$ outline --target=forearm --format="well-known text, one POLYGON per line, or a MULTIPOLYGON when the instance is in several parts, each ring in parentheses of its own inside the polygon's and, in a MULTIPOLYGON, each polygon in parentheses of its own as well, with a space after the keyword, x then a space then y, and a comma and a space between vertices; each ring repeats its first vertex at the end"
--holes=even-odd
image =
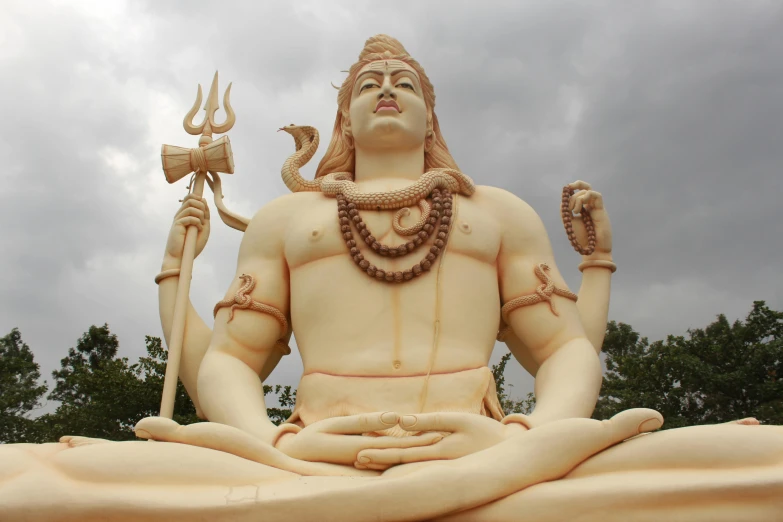
MULTIPOLYGON (((188 299, 180 369, 180 378, 198 409, 200 405, 197 397, 197 377, 200 365, 210 343, 212 332, 197 313, 188 299)), ((170 342, 179 276, 164 278, 159 284, 159 314, 164 337, 167 347, 170 342)), ((161 267, 161 271, 180 268, 181 260, 166 256, 161 267)))
POLYGON ((230 425, 247 432, 271 444, 274 440, 276 426, 268 419, 264 398, 263 385, 257 374, 245 363, 234 357, 212 349, 204 358, 198 376, 198 389, 202 409, 210 421, 230 425))
POLYGON ((597 354, 586 338, 576 338, 563 345, 544 361, 537 373, 535 384, 536 406, 530 417, 535 426, 553 421, 570 418, 587 418, 591 416, 596 404, 602 382, 601 366, 597 354))
MULTIPOLYGON (((159 313, 164 336, 167 344, 170 340, 179 276, 164 278, 159 284, 159 313)), ((205 345, 204 350, 209 346, 211 331, 195 310, 189 299, 188 306, 185 337, 185 345, 192 343, 205 345)), ((181 260, 166 256, 162 262, 161 271, 180 268, 181 260)))
MULTIPOLYGON (((605 334, 609 308, 612 272, 609 268, 594 266, 584 268, 582 274, 582 281, 578 295, 577 307, 582 324, 588 339, 595 349, 596 353, 600 353, 605 334)), ((583 256, 582 261, 588 261, 593 260, 612 261, 611 254, 605 254, 600 256, 583 256)))

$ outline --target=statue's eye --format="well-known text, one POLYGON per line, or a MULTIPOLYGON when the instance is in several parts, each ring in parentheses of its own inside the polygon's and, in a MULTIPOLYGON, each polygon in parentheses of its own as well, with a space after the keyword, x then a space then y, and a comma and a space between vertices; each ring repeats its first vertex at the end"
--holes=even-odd
POLYGON ((415 90, 414 86, 410 83, 406 82, 401 82, 397 84, 397 87, 400 87, 409 89, 413 91, 415 91, 415 90))
POLYGON ((362 92, 367 89, 370 88, 378 87, 380 86, 374 83, 366 83, 368 84, 364 84, 360 89, 360 92, 362 92))

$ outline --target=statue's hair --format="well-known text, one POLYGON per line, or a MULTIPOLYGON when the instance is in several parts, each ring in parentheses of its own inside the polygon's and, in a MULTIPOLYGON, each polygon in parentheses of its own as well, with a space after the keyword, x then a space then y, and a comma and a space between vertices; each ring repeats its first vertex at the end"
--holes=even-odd
POLYGON ((433 144, 425 154, 425 170, 436 168, 450 168, 458 170, 456 163, 452 157, 442 136, 434 110, 435 104, 435 96, 434 89, 422 66, 412 58, 399 41, 389 36, 380 34, 372 37, 367 40, 357 62, 352 65, 339 90, 337 98, 338 108, 331 140, 325 154, 316 171, 316 178, 337 172, 347 172, 354 173, 355 163, 354 151, 347 138, 343 125, 349 117, 349 110, 353 87, 359 72, 366 65, 376 60, 392 59, 404 62, 414 69, 418 74, 428 115, 427 120, 429 129, 433 134, 433 144))

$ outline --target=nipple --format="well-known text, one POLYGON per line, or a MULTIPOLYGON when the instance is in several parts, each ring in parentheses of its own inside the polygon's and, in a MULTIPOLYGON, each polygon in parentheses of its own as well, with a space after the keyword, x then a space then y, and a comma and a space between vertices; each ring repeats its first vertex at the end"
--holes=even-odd
POLYGON ((312 230, 309 236, 309 240, 312 242, 318 241, 323 235, 323 227, 319 227, 312 229, 312 230))
POLYGON ((470 234, 472 230, 470 225, 466 222, 461 220, 458 224, 458 229, 462 232, 466 234, 470 234))

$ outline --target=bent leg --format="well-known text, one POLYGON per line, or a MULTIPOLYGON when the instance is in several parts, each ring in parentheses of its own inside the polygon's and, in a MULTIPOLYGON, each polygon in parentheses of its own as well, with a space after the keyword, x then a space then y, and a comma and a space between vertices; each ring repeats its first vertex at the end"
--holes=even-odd
POLYGON ((783 470, 779 467, 711 471, 683 470, 611 473, 576 479, 567 479, 539 484, 513 494, 487 505, 438 519, 443 522, 476 522, 490 520, 497 522, 559 522, 566 520, 585 522, 773 522, 783 520, 783 470))
POLYGON ((679 520, 694 522, 774 521, 783 520, 783 427, 734 424, 689 427, 642 435, 616 445, 586 460, 561 480, 536 485, 508 496, 491 504, 443 518, 451 522, 465 522, 482 520, 515 521, 524 513, 525 521, 548 522, 571 520, 609 522, 679 520))
POLYGON ((673 470, 678 469, 736 469, 783 464, 783 427, 733 424, 721 424, 689 427, 669 430, 640 436, 617 445, 589 459, 568 474, 566 478, 577 478, 621 471, 673 470))
POLYGON ((226 505, 235 489, 259 487, 276 482, 296 480, 299 476, 224 453, 179 444, 133 441, 87 445, 74 448, 65 443, 36 445, 22 444, 0 446, 0 505, 4 506, 5 520, 86 520, 105 512, 110 505, 113 510, 140 513, 151 517, 155 508, 173 514, 167 508, 177 507, 175 512, 193 515, 195 509, 226 505))

